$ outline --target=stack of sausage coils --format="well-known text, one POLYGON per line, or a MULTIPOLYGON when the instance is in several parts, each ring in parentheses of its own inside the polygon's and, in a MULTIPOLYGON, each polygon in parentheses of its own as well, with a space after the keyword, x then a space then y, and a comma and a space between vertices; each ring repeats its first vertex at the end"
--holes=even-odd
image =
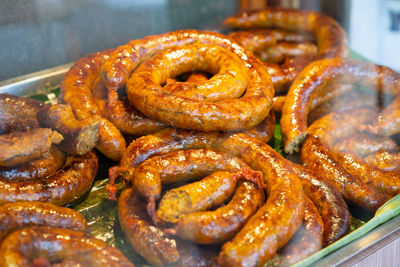
POLYGON ((285 9, 269 9, 256 12, 239 14, 223 22, 233 31, 228 36, 213 32, 192 30, 181 30, 130 41, 127 45, 88 55, 78 60, 64 76, 57 105, 47 106, 35 100, 5 94, 1 96, 0 149, 7 152, 0 157, 0 266, 13 264, 17 266, 70 266, 77 263, 90 266, 133 266, 118 250, 90 236, 86 222, 80 214, 68 208, 56 206, 73 203, 82 198, 90 188, 97 172, 97 160, 93 147, 119 165, 109 168, 109 199, 118 201, 118 218, 122 229, 134 250, 150 264, 156 266, 286 266, 297 262, 338 240, 349 232, 351 220, 348 204, 372 213, 400 191, 399 148, 393 137, 400 131, 399 91, 400 75, 389 68, 368 63, 348 60, 347 35, 336 21, 316 12, 285 9), (273 136, 276 122, 275 113, 279 119, 285 154, 300 153, 302 164, 290 162, 267 144, 273 136), (125 182, 122 192, 117 190, 116 183, 119 177, 125 182), (45 245, 49 242, 55 242, 53 249, 45 245), (362 90, 353 84, 369 87, 362 90), (394 98, 389 104, 382 100, 394 98))

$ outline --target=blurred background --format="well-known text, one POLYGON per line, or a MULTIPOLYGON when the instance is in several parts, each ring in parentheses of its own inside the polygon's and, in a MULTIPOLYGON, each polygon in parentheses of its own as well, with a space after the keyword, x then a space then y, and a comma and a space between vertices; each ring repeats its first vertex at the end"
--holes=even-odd
POLYGON ((225 18, 241 10, 252 10, 264 8, 268 6, 282 6, 316 10, 327 14, 338 20, 348 33, 350 48, 367 58, 377 63, 390 66, 400 71, 400 54, 397 50, 400 45, 400 0, 236 0, 47 0, 1 0, 0 5, 0 80, 3 80, 74 61, 88 53, 124 44, 132 39, 173 30, 189 28, 202 29, 217 29, 225 18))

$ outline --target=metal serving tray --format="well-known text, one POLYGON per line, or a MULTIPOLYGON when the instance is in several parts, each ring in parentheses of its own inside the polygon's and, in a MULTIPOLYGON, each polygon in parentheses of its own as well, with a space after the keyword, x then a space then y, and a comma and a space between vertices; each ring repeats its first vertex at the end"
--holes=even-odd
MULTIPOLYGON (((305 266, 309 265, 316 266, 337 266, 353 264, 359 261, 394 240, 400 237, 400 202, 399 196, 390 201, 391 207, 378 216, 376 216, 367 223, 332 245, 318 252, 295 265, 298 266, 305 266)), ((71 63, 3 81, 0 81, 0 93, 12 93, 10 94, 29 96, 39 94, 45 94, 54 88, 58 87, 63 76, 68 70, 73 63, 71 63)), ((79 211, 86 217, 93 216, 97 206, 105 204, 94 203, 83 207, 78 205, 74 208, 79 211)), ((112 234, 109 232, 95 232, 94 235, 99 238, 105 240, 112 234)), ((106 179, 98 181, 93 187, 90 194, 103 187, 106 179)), ((103 166, 102 171, 106 170, 107 166, 103 166)), ((116 229, 108 229, 112 232, 116 229)), ((97 222, 93 220, 93 225, 97 222)))

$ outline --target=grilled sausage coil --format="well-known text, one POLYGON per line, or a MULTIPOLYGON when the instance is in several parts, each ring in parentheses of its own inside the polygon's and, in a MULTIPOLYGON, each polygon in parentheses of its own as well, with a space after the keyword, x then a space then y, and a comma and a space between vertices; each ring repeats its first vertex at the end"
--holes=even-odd
MULTIPOLYGON (((244 162, 254 169, 262 172, 267 190, 268 200, 249 220, 231 241, 223 245, 219 260, 221 264, 238 266, 247 264, 253 266, 264 263, 275 254, 276 250, 284 245, 290 238, 301 224, 303 213, 303 194, 301 183, 291 168, 289 168, 282 157, 267 145, 257 140, 242 134, 223 135, 218 133, 198 133, 171 129, 167 129, 158 133, 142 137, 132 142, 120 163, 120 168, 131 170, 150 157, 161 153, 198 148, 211 148, 220 151, 228 150, 231 155, 241 158, 244 162)), ((133 172, 120 172, 127 180, 131 180, 133 172)), ((119 173, 111 171, 110 177, 119 173)))
POLYGON ((126 144, 125 140, 117 127, 105 118, 103 117, 101 112, 97 106, 91 91, 91 87, 98 77, 101 65, 108 57, 111 51, 110 49, 102 52, 96 52, 88 55, 78 60, 70 69, 63 78, 60 88, 60 92, 59 99, 64 103, 70 105, 75 115, 78 120, 86 120, 97 114, 100 125, 99 134, 99 139, 96 148, 109 158, 116 161, 120 159, 126 148, 126 144))
MULTIPOLYGON (((273 83, 277 91, 281 91, 290 84, 303 68, 311 61, 325 58, 344 57, 348 57, 347 37, 345 32, 336 21, 325 15, 312 11, 308 11, 279 8, 271 8, 254 12, 243 12, 235 16, 230 17, 225 20, 224 24, 233 28, 247 29, 258 28, 262 30, 254 30, 244 35, 240 33, 233 33, 231 36, 242 45, 256 53, 265 50, 268 46, 275 45, 280 41, 302 42, 315 39, 319 50, 313 55, 313 50, 303 48, 301 57, 294 57, 279 66, 271 63, 266 64, 267 69, 273 83), (304 56, 305 52, 312 55, 306 59, 304 56), (265 31, 265 27, 274 29, 265 31), (311 35, 310 34, 314 35, 314 39, 311 35)), ((280 51, 275 47, 271 47, 271 51, 280 51)))
POLYGON ((100 77, 110 78, 104 85, 115 83, 108 88, 116 86, 120 88, 130 71, 149 55, 157 53, 150 58, 144 60, 133 72, 126 86, 129 101, 139 110, 147 116, 160 120, 167 124, 182 128, 206 131, 224 131, 245 129, 255 126, 265 119, 271 107, 271 102, 274 90, 269 78, 260 61, 231 40, 220 34, 190 30, 183 30, 149 37, 131 42, 124 47, 118 48, 114 54, 119 57, 112 68, 107 63, 103 65, 106 73, 100 77), (162 87, 167 78, 195 70, 205 71, 215 74, 209 81, 193 83, 179 83, 168 86, 162 87), (118 79, 112 79, 114 72, 120 67, 124 67, 124 74, 118 79), (123 56, 128 64, 120 65, 122 50, 123 56), (228 97, 222 98, 225 91, 228 97), (233 83, 228 81, 232 79, 236 81, 233 83), (167 66, 174 66, 173 70, 167 66), (178 57, 174 55, 183 55, 178 57))
POLYGON ((81 264, 85 266, 123 266, 130 267, 135 266, 123 256, 121 252, 102 241, 94 238, 84 232, 66 229, 41 226, 36 226, 15 231, 7 236, 3 241, 0 248, 0 264, 3 266, 27 266, 39 264, 48 265, 52 263, 67 263, 76 265, 81 264))
POLYGON ((0 203, 23 201, 35 201, 50 202, 59 205, 63 205, 74 202, 84 195, 90 188, 97 173, 98 165, 97 157, 94 152, 89 152, 81 156, 77 155, 71 155, 67 157, 63 166, 59 169, 47 176, 41 177, 35 177, 36 179, 9 182, 5 177, 0 177, 0 203))
POLYGON ((388 195, 379 192, 375 187, 359 178, 352 175, 336 160, 333 151, 333 147, 336 141, 342 137, 353 133, 359 124, 371 120, 375 114, 372 110, 352 110, 351 112, 331 113, 317 120, 310 126, 308 130, 310 134, 307 138, 302 148, 301 155, 302 160, 307 166, 315 171, 321 177, 331 182, 342 194, 346 200, 355 205, 370 211, 376 211, 383 203, 389 199, 388 195))
POLYGON ((307 128, 307 117, 310 110, 310 105, 317 91, 329 82, 354 83, 369 86, 373 86, 376 91, 385 90, 386 92, 397 96, 395 100, 379 114, 371 126, 373 132, 387 136, 396 133, 397 123, 396 111, 397 107, 400 75, 387 67, 379 66, 375 64, 336 58, 334 59, 326 59, 309 64, 299 75, 292 85, 288 93, 287 98, 282 111, 281 128, 284 139, 285 151, 291 153, 298 151, 301 144, 304 140, 308 133, 307 128))

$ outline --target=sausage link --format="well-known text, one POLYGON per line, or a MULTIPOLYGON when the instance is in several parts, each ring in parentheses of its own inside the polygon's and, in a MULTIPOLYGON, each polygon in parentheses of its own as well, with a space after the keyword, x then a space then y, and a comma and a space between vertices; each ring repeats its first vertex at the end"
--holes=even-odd
POLYGON ((0 248, 0 266, 31 266, 38 262, 44 262, 48 264, 55 263, 66 260, 76 265, 93 266, 116 266, 133 267, 134 265, 127 260, 119 250, 98 239, 93 238, 84 232, 66 229, 41 226, 36 226, 15 231, 7 236, 3 241, 0 248))
POLYGON ((248 169, 240 169, 238 172, 232 173, 221 171, 213 173, 199 181, 175 188, 167 191, 161 199, 156 213, 158 218, 166 222, 175 223, 181 215, 189 214, 194 212, 208 210, 219 206, 231 197, 236 187, 237 181, 240 179, 249 180, 258 185, 261 186, 262 174, 248 169))
MULTIPOLYGON (((371 92, 356 92, 353 90, 348 91, 337 92, 333 97, 320 102, 316 107, 311 106, 311 109, 308 115, 308 123, 311 124, 316 120, 321 117, 329 113, 336 112, 340 112, 353 109, 358 109, 369 108, 374 109, 379 106, 379 99, 374 91, 372 95, 371 92)), ((314 96, 313 102, 319 99, 319 96, 314 96)), ((347 85, 349 89, 351 89, 351 85, 347 85)), ((322 91, 326 91, 324 87, 322 91)), ((331 92, 334 94, 336 92, 331 92)))
POLYGON ((63 138, 59 133, 50 129, 42 128, 35 128, 28 132, 13 132, 4 135, 0 135, 0 151, 3 151, 0 155, 0 167, 10 167, 22 164, 38 158, 43 154, 48 152, 53 144, 59 144, 63 138))
POLYGON ((340 191, 344 199, 352 204, 367 210, 374 212, 391 197, 381 193, 371 185, 362 182, 361 180, 354 177, 345 170, 334 158, 329 150, 319 137, 309 135, 303 145, 301 156, 302 160, 306 165, 309 168, 313 170, 322 178, 329 181, 339 191, 340 191))
MULTIPOLYGON (((298 150, 305 137, 307 136, 307 119, 311 102, 315 95, 314 92, 320 89, 329 82, 354 83, 374 87, 374 89, 379 91, 385 89, 396 96, 398 93, 400 75, 394 71, 386 67, 380 66, 369 63, 336 58, 334 59, 326 59, 314 62, 308 65, 300 74, 289 90, 282 114, 281 125, 282 134, 284 138, 285 150, 288 154, 298 150)), ((385 110, 391 108, 392 103, 378 116, 382 121, 391 118, 391 116, 383 117, 385 110)), ((394 124, 397 119, 392 119, 394 124)))
POLYGON ((99 130, 100 122, 93 117, 79 122, 75 117, 70 106, 62 104, 56 104, 58 105, 47 106, 36 114, 40 125, 45 128, 50 128, 60 133, 64 138, 59 145, 60 149, 68 153, 82 155, 93 149, 97 143, 99 136, 99 130))
MULTIPOLYGON (((254 169, 262 172, 269 197, 267 201, 249 220, 234 238, 223 246, 220 257, 221 264, 238 266, 243 265, 254 266, 258 264, 261 265, 274 255, 277 249, 283 246, 290 238, 300 225, 303 217, 303 192, 301 183, 291 168, 287 166, 286 162, 281 155, 262 142, 243 134, 226 135, 218 133, 202 133, 170 129, 166 129, 155 134, 142 137, 131 143, 120 163, 120 168, 133 170, 139 163, 154 155, 183 149, 204 148, 212 148, 218 151, 227 151, 233 156, 241 158, 244 162, 254 169)), ((120 173, 128 180, 132 179, 132 172, 120 173)))
POLYGON ((71 209, 64 207, 60 207, 53 204, 40 202, 18 202, 14 203, 8 203, 0 206, 0 244, 8 234, 16 230, 33 226, 46 226, 60 228, 65 228, 82 231, 86 231, 88 229, 85 218, 79 213, 71 209))
POLYGON ((67 157, 66 162, 63 167, 50 175, 41 179, 30 181, 13 182, 11 183, 0 177, 0 205, 7 202, 28 201, 35 201, 50 202, 59 205, 63 205, 74 202, 85 194, 90 188, 97 173, 98 165, 97 157, 94 152, 88 152, 87 154, 80 156, 71 156, 67 157))
MULTIPOLYGON (((97 106, 90 89, 99 75, 100 67, 109 56, 112 50, 107 50, 90 54, 78 60, 70 69, 64 77, 60 87, 60 94, 59 99, 63 102, 71 106, 75 115, 78 120, 84 120, 96 115, 101 116, 102 114, 97 106)), ((110 159, 117 161, 121 159, 122 155, 126 148, 126 142, 119 130, 110 122, 104 118, 99 118, 100 122, 99 136, 99 140, 96 148, 110 159)))
MULTIPOLYGON (((248 166, 240 160, 219 152, 208 149, 200 149, 198 150, 193 150, 179 151, 150 158, 146 160, 135 168, 132 174, 132 183, 139 193, 148 199, 150 202, 159 198, 161 194, 161 183, 166 184, 185 181, 189 179, 198 179, 217 171, 236 171, 243 167, 248 166)), ((124 167, 129 168, 126 164, 124 167)), ((130 145, 131 147, 136 144, 130 145)))
POLYGON ((119 99, 115 101, 115 106, 107 105, 108 97, 108 91, 99 79, 97 79, 91 89, 93 96, 94 100, 98 107, 108 120, 114 124, 122 133, 135 136, 141 136, 155 132, 165 128, 166 126, 162 123, 146 117, 142 114, 132 105, 131 105, 126 97, 121 101, 119 99))
POLYGON ((170 238, 159 229, 151 224, 151 220, 146 211, 144 202, 138 198, 137 192, 131 188, 126 188, 121 194, 118 201, 118 217, 123 231, 134 249, 151 264, 157 266, 163 266, 164 264, 176 262, 179 258, 179 254, 175 240, 170 238))
POLYGON ((324 229, 322 220, 320 215, 317 209, 311 200, 307 197, 305 197, 305 207, 303 223, 302 224, 295 234, 290 240, 269 263, 274 266, 288 266, 300 261, 305 258, 318 251, 322 248, 323 238, 322 238, 324 229))
POLYGON ((400 193, 400 173, 395 171, 382 170, 374 166, 369 164, 363 159, 359 156, 354 153, 349 149, 344 149, 339 151, 334 149, 333 155, 337 162, 339 162, 343 167, 348 172, 355 177, 363 181, 364 183, 371 184, 380 191, 385 194, 391 195, 395 195, 400 193))
POLYGON ((0 167, 0 179, 8 180, 10 182, 22 181, 26 181, 36 179, 40 179, 50 175, 55 172, 64 165, 65 161, 65 154, 56 147, 52 146, 49 152, 44 154, 41 158, 16 166, 12 167, 0 167))
POLYGON ((323 223, 323 245, 327 246, 338 240, 349 232, 351 223, 351 215, 348 209, 347 205, 339 191, 329 182, 323 179, 310 169, 293 163, 292 167, 302 182, 303 189, 308 198, 311 199, 321 215, 323 223))
POLYGON ((181 216, 173 227, 173 233, 182 238, 201 244, 219 244, 233 237, 255 212, 259 208, 264 204, 264 191, 252 182, 240 181, 232 198, 228 204, 213 211, 201 211, 181 216))
MULTIPOLYGON (((150 36, 137 40, 132 40, 127 44, 119 47, 111 54, 109 59, 102 65, 101 77, 104 84, 110 91, 116 91, 124 86, 133 70, 145 59, 158 52, 174 47, 198 42, 204 44, 215 44, 227 49, 235 53, 247 63, 254 66, 257 70, 253 72, 258 84, 265 84, 258 79, 258 75, 266 76, 262 70, 261 62, 258 61, 230 39, 223 35, 206 31, 186 30, 172 32, 158 35, 150 36)), ((272 98, 273 92, 271 87, 266 92, 267 96, 272 98)), ((114 93, 114 98, 116 97, 116 93, 114 93)))

